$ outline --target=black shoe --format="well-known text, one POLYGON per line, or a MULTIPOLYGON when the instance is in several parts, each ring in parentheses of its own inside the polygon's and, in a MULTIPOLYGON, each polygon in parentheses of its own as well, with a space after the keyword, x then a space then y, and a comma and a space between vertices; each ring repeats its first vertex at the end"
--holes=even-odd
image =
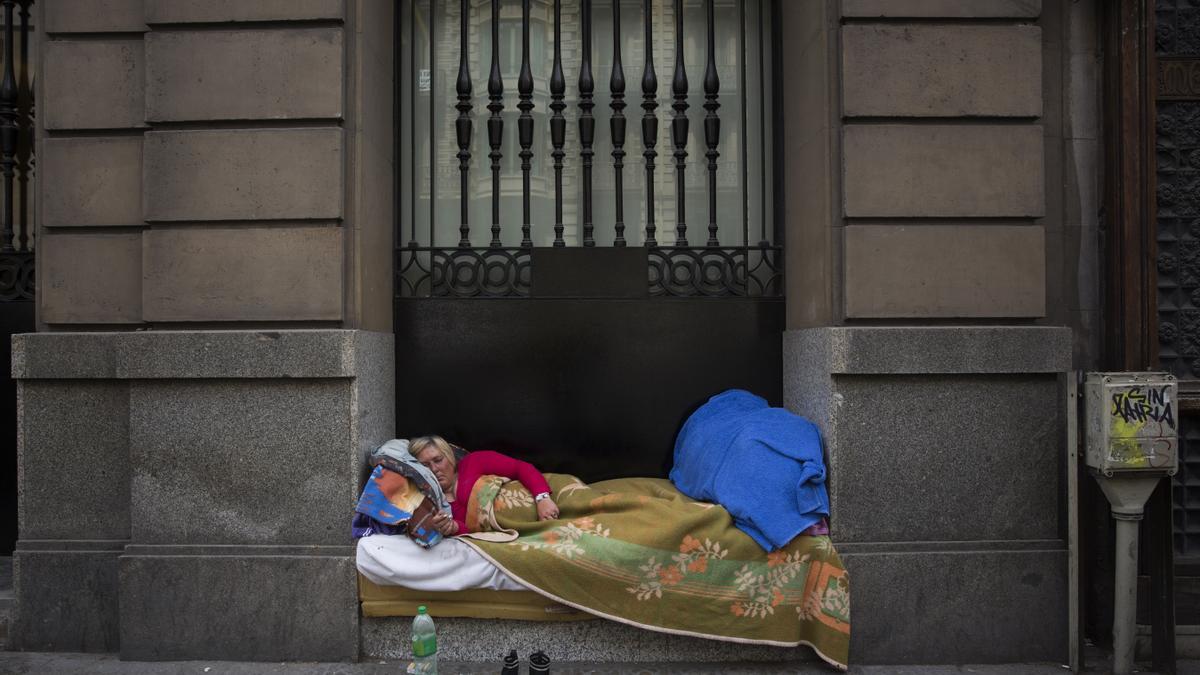
POLYGON ((541 650, 530 655, 529 660, 529 671, 530 675, 538 673, 549 673, 550 659, 541 650))
POLYGON ((516 649, 510 651, 509 655, 504 660, 501 675, 519 675, 520 664, 516 649))

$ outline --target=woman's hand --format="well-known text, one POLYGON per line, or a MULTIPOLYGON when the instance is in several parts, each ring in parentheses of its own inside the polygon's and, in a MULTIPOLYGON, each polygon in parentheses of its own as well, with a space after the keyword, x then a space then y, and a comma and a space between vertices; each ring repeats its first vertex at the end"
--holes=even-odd
POLYGON ((432 520, 432 526, 440 532, 444 536, 454 536, 458 531, 458 523, 448 514, 442 512, 435 515, 432 520))
POLYGON ((551 498, 547 497, 537 503, 538 520, 552 520, 559 518, 559 510, 556 504, 551 498))

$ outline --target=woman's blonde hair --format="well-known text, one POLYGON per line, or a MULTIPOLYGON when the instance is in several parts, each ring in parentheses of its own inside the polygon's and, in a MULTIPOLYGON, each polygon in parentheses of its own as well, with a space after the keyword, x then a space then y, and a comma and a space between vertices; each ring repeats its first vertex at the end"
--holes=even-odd
POLYGON ((410 440, 409 445, 409 453, 415 458, 423 451, 430 446, 435 447, 444 457, 449 462, 452 467, 456 468, 456 456, 450 444, 440 436, 433 435, 418 437, 410 440))

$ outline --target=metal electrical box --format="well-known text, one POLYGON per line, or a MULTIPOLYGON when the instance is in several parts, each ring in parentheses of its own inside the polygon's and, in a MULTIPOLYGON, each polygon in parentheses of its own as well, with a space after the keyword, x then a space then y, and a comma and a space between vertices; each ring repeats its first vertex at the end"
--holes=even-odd
POLYGON ((1153 472, 1174 475, 1178 469, 1177 392, 1176 378, 1172 374, 1156 372, 1121 372, 1095 373, 1087 374, 1085 385, 1086 435, 1086 464, 1107 476, 1139 474, 1153 472))

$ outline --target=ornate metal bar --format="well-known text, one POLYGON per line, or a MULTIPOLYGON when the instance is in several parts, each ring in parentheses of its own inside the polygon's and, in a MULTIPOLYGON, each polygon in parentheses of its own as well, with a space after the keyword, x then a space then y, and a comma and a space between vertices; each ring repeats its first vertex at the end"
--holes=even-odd
POLYGON ((18 251, 29 251, 32 237, 32 222, 30 212, 31 197, 30 188, 34 165, 34 136, 35 104, 29 54, 30 40, 30 10, 33 0, 19 0, 19 7, 21 42, 21 68, 18 79, 18 109, 20 124, 19 138, 17 145, 17 163, 16 168, 21 210, 17 222, 20 229, 18 242, 16 246, 18 251))
POLYGON ((613 43, 614 59, 610 81, 611 103, 612 115, 610 119, 610 131, 613 147, 612 156, 614 160, 615 184, 615 232, 614 247, 623 247, 627 244, 624 235, 625 226, 623 216, 623 169, 625 153, 623 146, 625 141, 626 121, 623 110, 626 106, 625 100, 625 81, 621 58, 621 25, 620 8, 621 0, 613 0, 613 43))
POLYGON ((709 211, 708 239, 706 245, 710 247, 718 247, 716 214, 717 208, 717 188, 716 177, 720 128, 720 119, 716 112, 720 106, 718 99, 720 83, 715 61, 714 18, 714 0, 707 0, 707 62, 704 79, 705 101, 703 106, 706 111, 704 127, 707 148, 706 157, 708 161, 709 211))
POLYGON ((4 41, 5 45, 3 79, 0 83, 0 169, 3 173, 4 191, 3 220, 3 230, 0 234, 0 252, 14 252, 13 239, 14 231, 13 227, 14 195, 13 185, 18 135, 18 94, 14 66, 13 11, 17 0, 3 0, 4 18, 4 41))
POLYGON ((503 156, 501 149, 503 134, 503 81, 499 61, 499 0, 491 0, 492 14, 491 24, 492 34, 492 44, 491 67, 488 83, 489 101, 487 107, 491 114, 487 123, 492 174, 492 238, 489 246, 500 247, 500 162, 503 156))
POLYGON ((397 272, 395 292, 397 297, 429 297, 496 298, 528 297, 531 285, 531 259, 532 251, 530 247, 488 247, 458 248, 436 247, 403 248, 398 251, 397 272))
POLYGON ((578 84, 580 99, 579 105, 580 111, 579 126, 582 149, 581 154, 583 169, 583 246, 588 247, 594 246, 592 214, 592 170, 594 131, 595 126, 592 114, 594 83, 591 66, 591 0, 582 0, 582 39, 583 43, 582 60, 578 84))
MULTIPOLYGON (((739 2, 738 7, 739 14, 738 47, 738 62, 739 66, 737 91, 739 98, 741 122, 741 138, 747 138, 749 133, 748 120, 747 90, 746 7, 746 2, 739 2)), ((742 245, 749 245, 748 235, 750 214, 749 189, 749 171, 748 142, 740 142, 741 185, 742 203, 743 232, 742 245)))
MULTIPOLYGON (((409 4, 409 14, 406 28, 398 7, 395 13, 394 30, 397 46, 393 53, 395 74, 404 73, 405 65, 401 46, 403 30, 408 32, 408 46, 409 68, 415 68, 415 60, 416 48, 415 31, 412 27, 416 25, 416 2, 409 4)), ((394 113, 398 122, 397 131, 394 135, 394 155, 398 164, 405 148, 399 126, 405 113, 400 86, 394 86, 394 113)), ((410 208, 409 246, 417 246, 416 235, 416 173, 415 165, 409 175, 409 191, 408 196, 410 208)), ((403 191, 405 187, 401 184, 399 171, 397 171, 396 209, 400 214, 404 201, 403 191)), ((416 114, 408 114, 408 124, 411 142, 415 147, 416 131, 416 114)), ((408 88, 412 100, 415 100, 416 78, 408 78, 408 88)), ((398 226, 396 241, 402 243, 404 235, 401 218, 397 218, 398 226)))
MULTIPOLYGON (((764 247, 768 245, 767 234, 767 170, 766 119, 767 99, 764 94, 759 106, 760 120, 760 181, 760 246, 764 247)), ((764 25, 767 8, 764 3, 760 3, 758 17, 758 38, 756 43, 758 54, 759 91, 766 92, 765 72, 764 45, 765 36, 764 25)))
POLYGON ((470 0, 460 0, 461 23, 460 28, 460 65, 456 83, 458 117, 455 124, 457 141, 460 176, 460 247, 470 247, 469 228, 469 166, 471 157, 472 121, 470 115, 472 108, 472 85, 468 63, 469 50, 468 39, 470 0))
MULTIPOLYGON (((434 247, 400 248, 397 253, 396 297, 516 298, 530 296, 532 249, 523 247, 490 247, 434 247)), ((782 248, 775 246, 762 248, 751 246, 723 247, 656 247, 648 251, 648 290, 651 297, 783 297, 782 248)), ((4 279, 5 256, 0 255, 0 280, 4 279)), ((32 265, 22 274, 32 279, 32 265)))
POLYGON ((649 294, 653 297, 783 297, 783 269, 778 263, 781 259, 779 246, 762 249, 754 247, 655 247, 649 251, 649 294))
POLYGON ((429 29, 429 71, 430 75, 429 118, 430 139, 429 148, 429 214, 430 244, 434 243, 435 239, 437 215, 437 137, 438 133, 437 114, 439 107, 439 102, 437 94, 437 71, 436 62, 437 30, 436 17, 438 9, 438 3, 431 1, 429 7, 428 25, 429 29))
POLYGON ((564 102, 565 86, 565 79, 562 67, 561 52, 561 0, 555 0, 554 9, 554 60, 551 78, 549 83, 552 101, 549 106, 552 111, 550 125, 553 149, 552 156, 554 162, 555 180, 555 223, 554 228, 555 236, 553 247, 564 247, 563 232, 563 199, 562 180, 566 122, 562 111, 567 107, 564 102))
POLYGON ((530 0, 522 0, 522 64, 518 80, 519 102, 517 106, 520 111, 518 122, 518 133, 521 150, 520 154, 523 179, 523 194, 522 201, 523 211, 522 240, 521 247, 532 247, 531 232, 531 185, 530 178, 533 136, 533 119, 531 112, 534 107, 532 100, 533 78, 529 64, 530 38, 530 0))
POLYGON ((653 39, 652 0, 643 0, 645 60, 642 81, 643 101, 641 105, 644 111, 642 123, 646 179, 646 204, 647 216, 645 246, 656 246, 654 179, 658 123, 656 112, 658 104, 656 99, 658 84, 653 61, 653 39))
POLYGON ((672 140, 674 147, 674 156, 676 168, 676 183, 677 229, 676 246, 687 247, 688 243, 686 235, 685 175, 687 152, 686 148, 689 124, 687 112, 689 106, 687 100, 688 82, 684 64, 683 47, 683 0, 674 0, 676 30, 675 35, 676 56, 672 88, 674 95, 672 129, 672 140))

